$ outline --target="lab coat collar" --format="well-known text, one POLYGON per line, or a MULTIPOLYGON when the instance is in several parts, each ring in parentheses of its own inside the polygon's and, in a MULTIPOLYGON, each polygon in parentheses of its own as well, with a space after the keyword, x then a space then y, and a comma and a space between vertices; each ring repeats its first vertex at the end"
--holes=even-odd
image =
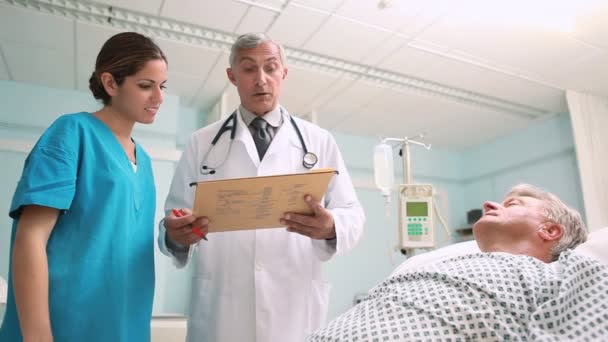
MULTIPOLYGON (((281 106, 277 105, 274 109, 267 113, 261 116, 269 125, 275 128, 280 127, 283 122, 283 118, 282 114, 283 110, 281 106)), ((246 126, 249 126, 251 123, 258 115, 255 114, 246 109, 243 105, 239 105, 239 110, 246 126)))
MULTIPOLYGON (((279 105, 277 107, 282 117, 283 123, 279 129, 268 149, 266 155, 277 153, 287 146, 286 142, 289 141, 292 145, 303 149, 298 136, 291 122, 291 116, 285 108, 279 105)), ((253 138, 243 118, 243 115, 239 115, 241 110, 237 111, 237 126, 235 140, 240 141, 246 148, 250 158, 256 166, 259 166, 259 159, 253 138)), ((304 136, 301 125, 298 125, 298 127, 304 136)))
MULTIPOLYGON (((291 122, 291 116, 289 112, 282 107, 282 118, 283 122, 280 128, 273 139, 273 141, 266 152, 266 155, 269 155, 280 152, 290 144, 303 150, 301 142, 296 131, 291 122)), ((303 129, 302 125, 296 122, 296 124, 300 130, 304 138, 305 131, 303 129)))

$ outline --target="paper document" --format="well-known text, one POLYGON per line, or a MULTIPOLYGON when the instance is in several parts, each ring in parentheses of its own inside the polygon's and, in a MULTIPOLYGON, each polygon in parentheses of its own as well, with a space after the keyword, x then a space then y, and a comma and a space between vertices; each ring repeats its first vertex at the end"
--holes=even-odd
POLYGON ((190 185, 196 186, 193 214, 198 217, 206 216, 210 219, 209 232, 218 232, 283 227, 278 220, 284 213, 290 212, 313 215, 312 211, 303 199, 306 194, 310 194, 314 200, 318 201, 324 196, 331 178, 337 172, 333 169, 316 169, 306 173, 267 176, 197 182, 190 185))

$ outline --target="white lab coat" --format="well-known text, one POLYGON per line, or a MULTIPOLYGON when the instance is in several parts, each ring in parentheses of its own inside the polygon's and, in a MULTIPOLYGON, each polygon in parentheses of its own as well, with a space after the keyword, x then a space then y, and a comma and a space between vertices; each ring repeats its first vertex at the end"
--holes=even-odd
MULTIPOLYGON (((330 286, 322 277, 321 262, 351 249, 361 237, 365 218, 337 145, 329 132, 308 122, 294 118, 310 151, 320 158, 315 168, 331 167, 339 170, 330 183, 323 203, 334 216, 337 238, 337 242, 332 243, 324 240, 314 240, 299 234, 287 232, 285 228, 216 233, 210 233, 208 242, 202 241, 197 248, 191 248, 188 257, 177 258, 166 248, 164 226, 160 225, 159 245, 162 252, 172 257, 178 267, 183 267, 193 256, 196 260, 193 279, 188 322, 188 341, 213 341, 224 342, 269 341, 292 342, 303 341, 307 335, 324 325, 327 311, 330 286)), ((225 157, 230 143, 230 132, 225 132, 207 157, 206 165, 217 166, 226 158, 224 164, 212 175, 202 175, 200 171, 202 159, 223 122, 216 122, 193 133, 177 166, 165 207, 167 213, 173 208, 192 208, 194 191, 188 184, 195 181, 304 172, 309 171, 302 166, 303 149, 296 132, 289 120, 289 114, 283 108, 283 121, 261 163, 250 132, 239 114, 235 139, 229 155, 225 157)))

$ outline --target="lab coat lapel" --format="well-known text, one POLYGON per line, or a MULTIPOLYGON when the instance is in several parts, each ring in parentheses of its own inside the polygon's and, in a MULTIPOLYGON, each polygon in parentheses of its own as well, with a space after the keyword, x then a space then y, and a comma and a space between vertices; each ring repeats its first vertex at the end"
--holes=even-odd
POLYGON ((235 141, 239 142, 243 144, 252 163, 258 168, 260 164, 260 162, 256 147, 251 134, 248 128, 242 118, 239 112, 237 110, 237 126, 235 138, 235 141))
POLYGON ((292 146, 301 147, 301 143, 295 130, 291 122, 290 114, 283 108, 283 122, 280 128, 277 132, 270 145, 265 155, 270 156, 274 154, 278 154, 283 153, 292 146))

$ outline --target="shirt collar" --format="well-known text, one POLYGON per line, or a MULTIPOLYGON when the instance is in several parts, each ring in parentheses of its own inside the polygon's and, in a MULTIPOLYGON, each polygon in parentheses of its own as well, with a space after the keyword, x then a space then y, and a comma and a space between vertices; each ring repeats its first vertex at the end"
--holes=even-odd
MULTIPOLYGON (((281 126, 282 122, 282 109, 280 105, 277 105, 274 109, 267 113, 261 116, 269 125, 276 128, 281 126)), ((239 109, 242 118, 247 127, 249 126, 254 119, 258 116, 249 111, 240 104, 239 109)))

